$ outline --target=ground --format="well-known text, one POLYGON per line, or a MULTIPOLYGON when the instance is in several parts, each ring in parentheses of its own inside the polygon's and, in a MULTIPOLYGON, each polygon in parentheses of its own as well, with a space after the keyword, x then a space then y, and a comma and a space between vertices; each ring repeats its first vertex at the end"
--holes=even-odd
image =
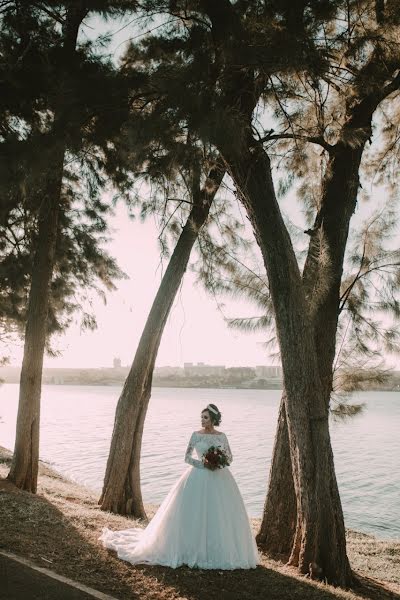
MULTIPOLYGON (((98 539, 103 527, 119 529, 143 525, 130 519, 101 511, 93 494, 84 488, 66 479, 44 464, 40 463, 38 493, 34 495, 19 490, 6 480, 11 458, 10 452, 0 446, 0 548, 27 558, 58 573, 123 600, 133 599, 148 600, 259 600, 292 600, 303 599, 312 600, 361 599, 382 600, 387 599, 400 600, 400 541, 380 541, 369 535, 348 531, 348 551, 350 560, 359 582, 355 589, 344 591, 298 575, 295 569, 262 554, 262 564, 254 570, 208 571, 182 567, 178 569, 143 565, 133 566, 118 559, 114 553, 104 549, 98 539)), ((146 506, 150 519, 156 507, 146 506)), ((258 521, 253 520, 253 528, 257 531, 258 521)))

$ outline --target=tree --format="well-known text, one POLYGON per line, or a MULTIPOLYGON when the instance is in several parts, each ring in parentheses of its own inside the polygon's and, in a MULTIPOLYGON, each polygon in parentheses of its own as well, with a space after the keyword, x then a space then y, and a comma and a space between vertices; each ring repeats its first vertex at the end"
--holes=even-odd
MULTIPOLYGON (((312 241, 303 274, 303 280, 310 308, 303 305, 302 310, 311 317, 311 327, 315 332, 313 337, 318 351, 318 368, 321 379, 320 395, 325 397, 325 412, 328 406, 332 382, 331 375, 337 321, 340 279, 349 220, 354 209, 358 187, 358 170, 366 135, 370 130, 373 111, 382 100, 398 88, 398 81, 395 75, 398 61, 397 56, 388 72, 395 76, 391 83, 388 76, 387 63, 372 60, 361 74, 360 79, 372 70, 377 78, 376 87, 364 96, 361 102, 353 108, 352 118, 348 117, 343 133, 347 135, 330 155, 331 161, 327 170, 327 181, 315 224, 311 233, 312 241), (323 251, 330 256, 328 261, 322 262, 323 251), (358 135, 361 140, 355 144, 350 142, 358 135), (387 86, 382 86, 381 76, 385 82, 389 79, 387 86), (343 199, 342 205, 337 201, 343 199)), ((269 503, 273 517, 269 521, 268 535, 273 538, 272 525, 278 522, 278 515, 285 515, 285 521, 289 522, 287 543, 293 541, 291 562, 296 564, 298 560, 305 571, 310 562, 322 563, 323 572, 328 573, 327 565, 331 562, 331 571, 327 577, 334 581, 339 576, 341 582, 349 581, 350 573, 345 555, 343 539, 344 535, 340 506, 329 447, 327 427, 322 424, 326 419, 323 406, 319 405, 319 412, 310 418, 317 420, 321 419, 321 423, 310 423, 311 445, 318 439, 325 440, 327 456, 326 473, 331 480, 330 487, 334 490, 331 501, 338 518, 336 525, 331 522, 329 533, 337 536, 335 541, 327 535, 325 545, 321 538, 317 555, 311 553, 305 561, 307 553, 307 530, 307 523, 299 524, 299 519, 307 521, 307 515, 299 515, 299 504, 297 504, 297 531, 293 533, 296 522, 295 503, 291 503, 292 513, 288 504, 293 487, 289 478, 292 471, 296 479, 296 464, 290 464, 289 452, 282 453, 285 435, 288 449, 293 434, 286 435, 284 418, 288 419, 288 408, 295 409, 292 414, 295 423, 300 416, 295 405, 291 405, 286 389, 279 425, 278 433, 281 443, 275 447, 275 458, 285 457, 287 462, 278 460, 279 466, 273 463, 272 470, 276 475, 275 480, 271 475, 271 483, 282 483, 282 474, 287 476, 285 480, 288 485, 275 491, 270 484, 269 495, 276 491, 273 501, 269 503), (342 540, 341 544, 342 550, 334 557, 329 555, 334 547, 339 548, 338 539, 342 540), (290 527, 289 514, 294 516, 290 527)), ((271 240, 279 241, 263 217, 261 205, 262 172, 252 165, 251 152, 254 160, 265 166, 264 182, 270 181, 269 170, 269 161, 259 145, 253 143, 249 134, 246 160, 234 154, 227 148, 225 152, 220 148, 225 157, 230 156, 232 171, 241 195, 247 190, 244 201, 259 237, 265 234, 265 245, 269 234, 269 243, 264 248, 264 260, 269 271, 269 279, 272 299, 275 309, 275 317, 278 321, 277 303, 282 312, 283 328, 290 322, 290 329, 296 325, 285 307, 280 306, 279 297, 290 298, 290 289, 281 281, 282 271, 274 261, 271 249, 271 240), (275 300, 272 281, 277 284, 275 300), (258 191, 255 172, 260 178, 258 191), (254 199, 250 205, 250 195, 254 199)), ((293 263, 293 256, 288 245, 283 224, 276 210, 272 186, 270 185, 271 198, 268 206, 271 211, 268 216, 276 218, 274 232, 281 225, 280 252, 286 255, 286 269, 292 269, 293 289, 300 285, 293 263), (286 253, 282 252, 286 244, 286 253)), ((293 337, 280 337, 281 353, 284 340, 291 358, 288 365, 289 377, 283 360, 286 387, 290 378, 294 385, 295 378, 290 371, 296 360, 290 349, 296 349, 296 343, 293 337)), ((324 138, 314 136, 308 136, 329 151, 324 138)), ((282 541, 282 527, 276 529, 275 541, 282 541)), ((305 334, 306 322, 297 329, 299 338, 305 334)), ((299 477, 297 484, 301 488, 301 465, 297 465, 299 477)), ((297 426, 293 433, 299 438, 303 432, 297 426)), ((320 501, 328 491, 320 488, 316 493, 321 494, 320 501)), ((318 376, 313 372, 314 381, 317 388, 318 376)), ((322 519, 329 518, 329 509, 322 519)), ((307 454, 306 439, 303 449, 307 454)), ((304 497, 304 489, 299 491, 304 497)))
MULTIPOLYGON (((48 141, 52 151, 49 157, 51 166, 45 173, 43 184, 43 195, 38 215, 39 226, 37 243, 34 256, 25 333, 24 354, 21 372, 19 403, 15 446, 12 464, 8 477, 17 486, 28 491, 36 492, 38 471, 39 449, 40 400, 43 357, 45 347, 49 300, 49 289, 53 271, 59 213, 65 151, 65 138, 59 134, 66 125, 67 117, 63 103, 66 90, 65 76, 60 78, 61 93, 54 108, 54 126, 48 141)), ((71 59, 75 49, 79 27, 87 12, 82 6, 68 8, 63 26, 63 53, 65 62, 71 59)))
POLYGON ((143 504, 140 485, 140 455, 144 422, 150 398, 153 373, 158 350, 165 324, 188 263, 193 246, 197 238, 198 232, 207 219, 211 204, 222 180, 224 173, 223 168, 217 166, 208 173, 207 180, 202 188, 197 188, 199 182, 194 182, 192 205, 187 221, 182 230, 155 298, 138 345, 133 363, 125 383, 117 406, 114 427, 102 494, 99 502, 102 509, 123 514, 132 514, 137 518, 146 518, 146 513, 143 504))
MULTIPOLYGON (((320 193, 312 196, 310 188, 306 186, 304 191, 311 197, 317 197, 317 215, 313 225, 309 231, 310 241, 306 262, 303 271, 303 281, 307 291, 314 331, 314 337, 319 359, 319 368, 326 405, 329 406, 333 382, 333 369, 338 318, 342 309, 341 285, 344 255, 348 234, 350 219, 355 209, 359 191, 359 171, 364 149, 372 134, 372 120, 375 112, 382 102, 399 88, 399 77, 395 75, 399 65, 398 47, 392 44, 391 34, 385 40, 375 34, 376 23, 372 20, 370 33, 364 27, 366 22, 358 23, 352 13, 353 44, 347 51, 347 66, 352 75, 342 80, 332 64, 333 71, 326 79, 332 87, 323 93, 320 84, 314 80, 309 81, 308 94, 314 88, 320 117, 309 136, 314 144, 320 142, 328 157, 320 193), (371 53, 361 54, 361 62, 355 47, 369 42, 372 37, 376 45, 371 53), (334 115, 341 97, 343 105, 342 119, 335 119, 334 115), (329 102, 333 87, 336 107, 332 110, 329 102)), ((272 551, 289 553, 295 532, 295 503, 288 465, 290 461, 285 406, 282 401, 270 475, 270 481, 261 528, 257 539, 272 551), (282 522, 283 510, 292 517, 282 522)), ((297 132, 295 123, 293 132, 284 135, 301 138, 304 133, 304 121, 297 132)), ((396 25, 396 15, 386 12, 387 24, 396 25)))
MULTIPOLYGON (((88 284, 98 277, 109 286, 113 277, 121 275, 116 266, 97 245, 90 246, 94 231, 105 227, 100 213, 94 214, 102 205, 89 196, 85 211, 91 224, 85 221, 78 225, 73 215, 77 207, 73 202, 79 188, 78 178, 65 168, 65 158, 75 156, 82 150, 82 139, 86 157, 83 164, 95 179, 87 177, 88 187, 93 192, 102 183, 91 167, 93 163, 101 164, 101 143, 106 144, 106 136, 99 137, 98 121, 105 123, 104 107, 99 116, 99 102, 96 87, 92 84, 112 80, 112 73, 105 62, 96 60, 89 44, 77 46, 79 27, 91 8, 81 1, 64 6, 49 6, 44 3, 33 4, 21 14, 19 3, 8 3, 4 10, 2 35, 11 65, 17 63, 15 83, 20 83, 20 72, 29 74, 29 79, 34 81, 33 91, 27 85, 20 101, 11 95, 9 102, 13 110, 3 112, 7 117, 3 123, 4 138, 3 157, 15 146, 17 150, 12 166, 18 174, 17 182, 6 187, 3 195, 7 198, 6 209, 2 214, 3 222, 7 227, 11 211, 22 205, 28 208, 38 226, 31 238, 33 258, 32 269, 29 275, 29 297, 26 318, 24 356, 21 373, 20 394, 15 449, 9 477, 18 487, 35 492, 37 483, 41 380, 44 351, 49 327, 56 326, 57 321, 50 302, 51 290, 55 291, 53 304, 62 291, 71 290, 71 270, 67 280, 63 281, 63 274, 54 272, 55 263, 72 265, 71 249, 85 248, 86 256, 91 253, 87 263, 75 257, 78 269, 72 279, 88 284), (90 274, 87 267, 88 262, 95 266, 95 272, 90 274), (57 256, 57 241, 63 244, 57 256), (67 221, 70 226, 68 235, 64 229, 67 221), (21 164, 27 166, 27 171, 20 171, 21 164), (11 127, 16 120, 19 126, 11 127)), ((104 12, 115 9, 112 3, 100 3, 93 8, 104 12)), ((64 311, 73 307, 61 299, 64 311)), ((103 101, 111 98, 105 86, 103 101)), ((123 103, 117 107, 122 112, 123 103)), ((90 317, 85 323, 91 325, 90 317)))
MULTIPOLYGON (((142 518, 146 517, 140 486, 140 459, 143 429, 151 392, 153 372, 159 346, 167 319, 180 286, 194 245, 204 231, 224 214, 224 203, 215 197, 224 177, 225 170, 219 158, 212 153, 207 145, 200 143, 187 126, 181 123, 174 110, 165 100, 163 85, 168 78, 169 67, 158 70, 154 77, 148 64, 160 62, 158 53, 148 55, 132 43, 124 58, 123 69, 132 73, 144 70, 141 88, 136 90, 136 102, 133 106, 131 116, 116 144, 133 174, 133 180, 144 180, 152 186, 149 202, 142 197, 138 200, 143 218, 152 213, 161 214, 162 229, 160 239, 162 255, 167 255, 169 245, 165 238, 172 233, 175 246, 149 314, 135 354, 134 360, 118 402, 102 494, 99 501, 102 509, 142 518), (213 203, 215 209, 210 212, 213 203)), ((230 219, 224 226, 235 230, 237 223, 230 219)))
MULTIPOLYGON (((265 146, 266 141, 255 123, 254 110, 261 99, 270 105, 273 92, 272 75, 306 71, 312 82, 330 76, 330 56, 346 40, 339 15, 335 23, 333 19, 341 4, 298 3, 295 7, 284 3, 263 5, 222 2, 215 4, 206 0, 199 5, 187 7, 175 2, 172 8, 161 2, 151 4, 175 17, 176 23, 152 40, 153 46, 169 43, 187 57, 187 68, 173 71, 186 95, 179 97, 170 92, 171 103, 180 108, 180 114, 202 138, 212 142, 223 157, 254 230, 265 264, 282 358, 285 386, 283 431, 287 436, 290 452, 288 473, 292 474, 296 501, 295 526, 290 562, 306 574, 316 562, 327 580, 344 586, 351 582, 351 572, 346 553, 344 526, 329 437, 328 408, 331 389, 329 383, 336 336, 337 312, 333 308, 338 299, 343 256, 348 233, 348 224, 354 208, 362 149, 339 135, 329 158, 329 184, 318 207, 308 262, 302 278, 289 235, 277 201, 271 174, 271 160, 265 146), (329 269, 323 266, 321 248, 332 243, 329 269), (319 350, 323 336, 327 336, 327 350, 320 356, 319 350), (351 194, 343 193, 342 185, 350 183, 351 194), (325 310, 328 327, 321 328, 325 310), (329 291, 327 284, 332 276, 334 284, 329 291), (279 53, 276 36, 277 30, 280 38, 279 53), (318 244, 320 237, 324 240, 324 246, 318 244)), ((373 112, 383 98, 397 89, 396 66, 391 64, 385 73, 381 72, 380 87, 353 107, 352 121, 346 131, 354 141, 354 134, 366 142, 373 112)), ((319 132, 308 141, 318 142, 328 153, 332 144, 319 132)), ((365 43, 363 56, 370 56, 368 40, 359 41, 358 49, 365 43)))

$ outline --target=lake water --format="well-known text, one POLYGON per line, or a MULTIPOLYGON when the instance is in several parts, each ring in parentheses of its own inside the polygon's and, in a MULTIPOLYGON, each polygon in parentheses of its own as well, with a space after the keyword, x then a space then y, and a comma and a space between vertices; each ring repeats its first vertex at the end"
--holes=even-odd
MULTIPOLYGON (((210 402, 217 404, 223 415, 221 428, 228 436, 234 457, 231 469, 239 485, 250 516, 261 517, 265 495, 281 391, 268 390, 154 388, 144 431, 141 472, 144 502, 159 504, 175 481, 186 467, 183 458, 191 432, 200 428, 200 411, 210 402)), ((355 400, 367 403, 365 412, 346 422, 330 423, 336 468, 347 527, 374 534, 381 538, 400 538, 400 392, 365 392, 357 395, 355 400)), ((40 456, 61 472, 97 492, 101 490, 112 430, 116 403, 121 389, 114 387, 44 385, 42 403, 40 456)), ((18 397, 18 384, 5 384, 0 389, 0 444, 13 450, 18 397)))

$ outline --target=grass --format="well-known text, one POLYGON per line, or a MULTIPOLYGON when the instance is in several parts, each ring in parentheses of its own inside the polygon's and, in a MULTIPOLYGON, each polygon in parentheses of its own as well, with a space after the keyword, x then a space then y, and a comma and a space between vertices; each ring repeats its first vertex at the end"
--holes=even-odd
MULTIPOLYGON (((400 599, 400 541, 380 541, 371 536, 348 531, 348 553, 359 582, 356 588, 345 591, 301 576, 293 569, 262 554, 262 564, 252 571, 206 571, 184 567, 173 569, 163 567, 140 565, 133 566, 118 559, 114 553, 104 549, 98 539, 103 527, 118 529, 141 525, 131 519, 103 512, 98 507, 96 497, 86 489, 66 479, 44 464, 40 463, 38 493, 34 495, 17 489, 6 479, 12 454, 0 446, 0 548, 23 556, 58 573, 121 599, 160 600, 260 600, 301 600, 369 599, 373 600, 400 599)), ((155 513, 155 507, 147 506, 149 518, 155 513)), ((259 521, 253 520, 253 528, 257 529, 259 521)))

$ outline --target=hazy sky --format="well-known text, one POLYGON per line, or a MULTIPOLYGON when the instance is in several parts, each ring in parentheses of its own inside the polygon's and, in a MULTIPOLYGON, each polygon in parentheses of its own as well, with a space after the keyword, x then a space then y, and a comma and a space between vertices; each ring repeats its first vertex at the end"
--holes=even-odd
MULTIPOLYGON (((114 357, 119 357, 124 365, 131 363, 147 316, 162 276, 157 239, 158 227, 152 218, 146 223, 129 220, 125 207, 120 203, 114 217, 110 218, 113 239, 108 247, 110 254, 116 258, 120 266, 130 279, 117 282, 118 290, 107 294, 107 305, 94 296, 93 307, 99 327, 95 332, 86 331, 81 332, 78 324, 71 327, 66 334, 54 340, 54 345, 62 354, 57 358, 45 357, 45 366, 74 367, 90 367, 111 366, 114 357)), ((171 312, 159 350, 157 365, 182 365, 184 361, 231 365, 248 365, 265 364, 271 362, 261 344, 264 340, 263 335, 245 335, 230 331, 224 321, 224 316, 242 316, 254 314, 254 310, 240 303, 228 303, 223 315, 212 298, 199 286, 195 286, 195 275, 188 270, 171 312)), ((96 37, 98 33, 115 32, 108 50, 116 61, 124 48, 126 40, 139 34, 135 22, 123 27, 132 20, 104 22, 92 18, 81 31, 81 39, 96 37)), ((22 344, 12 349, 11 364, 19 364, 22 359, 22 344)))
MULTIPOLYGON (((114 256, 122 270, 128 275, 129 279, 117 282, 117 290, 107 294, 107 304, 94 295, 93 307, 98 323, 98 329, 93 332, 87 331, 81 332, 78 325, 71 327, 66 334, 56 340, 56 346, 63 354, 57 359, 45 359, 45 366, 84 367, 111 366, 114 357, 119 357, 124 365, 132 363, 138 341, 167 262, 160 263, 159 249, 157 240, 158 228, 153 217, 143 224, 137 219, 133 221, 129 218, 125 207, 121 202, 110 220, 112 240, 108 246, 110 254, 114 256)), ((261 313, 247 302, 225 298, 218 298, 224 305, 221 310, 217 305, 216 300, 195 281, 195 274, 188 268, 168 320, 158 354, 157 366, 168 365, 181 365, 185 362, 205 362, 211 364, 223 364, 227 366, 253 366, 259 364, 273 364, 266 349, 262 345, 266 337, 263 333, 245 334, 228 329, 223 317, 251 316, 261 313)), ((293 193, 283 204, 294 225, 302 229, 305 222, 293 193)), ((359 221, 369 211, 369 207, 361 203, 354 218, 359 221)), ((247 219, 242 217, 250 236, 251 232, 247 219)), ((238 214, 234 200, 231 208, 238 214)))
MULTIPOLYGON (((137 344, 162 275, 157 239, 158 230, 153 220, 143 223, 128 220, 125 207, 121 204, 110 224, 114 227, 113 240, 109 247, 111 254, 116 257, 120 266, 131 279, 118 282, 118 291, 108 294, 106 307, 98 298, 94 306, 98 322, 98 331, 80 333, 78 326, 71 328, 66 335, 59 339, 58 346, 64 352, 62 357, 46 361, 46 366, 110 366, 114 357, 120 357, 124 365, 132 362, 137 344)), ((157 365, 179 365, 186 361, 231 365, 247 365, 264 364, 268 362, 266 352, 259 344, 264 340, 262 335, 243 335, 229 330, 214 299, 195 283, 195 275, 188 270, 171 312, 158 354, 157 365)), ((225 316, 239 316, 252 310, 248 307, 236 302, 229 302, 224 310, 225 316)))
MULTIPOLYGON (((153 219, 149 219, 145 224, 129 219, 125 208, 122 203, 116 209, 115 216, 109 219, 113 238, 108 247, 109 252, 117 259, 119 265, 130 278, 117 283, 117 291, 107 294, 107 306, 95 297, 93 307, 97 317, 98 329, 93 332, 81 332, 78 325, 72 326, 67 333, 56 340, 55 346, 62 354, 59 358, 45 358, 45 366, 82 367, 112 366, 113 357, 119 357, 124 365, 132 362, 140 335, 162 276, 157 239, 158 229, 153 219)), ((215 301, 199 285, 195 285, 195 275, 188 270, 169 317, 159 351, 157 365, 182 365, 185 361, 238 366, 242 365, 271 364, 271 359, 262 344, 266 338, 261 334, 243 334, 229 330, 223 317, 249 316, 259 313, 245 303, 221 299, 225 304, 222 315, 215 301)), ((91 37, 99 31, 120 30, 113 38, 110 51, 116 59, 124 47, 124 41, 136 34, 131 25, 121 30, 123 22, 105 24, 96 20, 90 22, 83 33, 91 37)), ((284 203, 291 220, 302 229, 304 222, 298 206, 292 195, 284 203)), ((12 353, 12 364, 19 364, 23 355, 21 346, 12 353)), ((370 209, 360 202, 355 219, 361 219, 370 209)))
MULTIPOLYGON (((112 243, 108 246, 110 253, 117 258, 119 266, 129 275, 129 280, 118 282, 118 291, 108 294, 106 307, 97 299, 95 306, 98 323, 98 331, 81 333, 78 327, 71 328, 67 335, 59 339, 58 347, 62 352, 62 358, 46 360, 46 366, 110 366, 114 357, 120 357, 123 364, 131 363, 146 319, 162 276, 157 238, 159 229, 152 218, 144 224, 137 220, 132 222, 127 216, 126 210, 121 203, 109 224, 114 230, 112 243)), ((229 330, 224 320, 224 316, 232 317, 256 314, 252 308, 243 303, 219 299, 226 304, 222 315, 215 300, 199 286, 195 284, 195 275, 188 269, 168 320, 158 354, 157 365, 181 365, 185 362, 206 362, 211 364, 244 365, 269 364, 271 361, 262 345, 265 339, 262 335, 245 335, 229 330)), ((91 37, 91 33, 114 31, 109 50, 115 59, 122 53, 126 40, 141 33, 131 18, 125 21, 105 24, 96 20, 92 21, 93 30, 86 28, 83 33, 91 37)))

